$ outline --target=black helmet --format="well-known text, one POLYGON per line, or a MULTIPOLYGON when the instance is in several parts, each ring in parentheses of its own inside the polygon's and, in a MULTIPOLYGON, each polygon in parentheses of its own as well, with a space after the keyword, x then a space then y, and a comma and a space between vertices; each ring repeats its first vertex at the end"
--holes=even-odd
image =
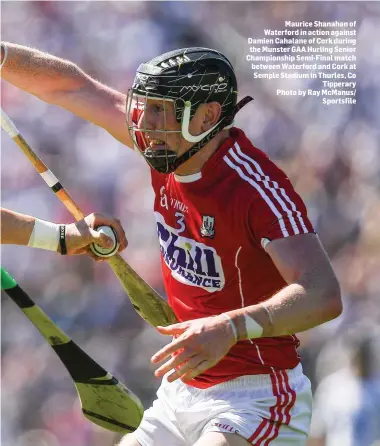
MULTIPOLYGON (((128 126, 132 138, 149 164, 159 172, 168 173, 173 171, 197 152, 222 130, 231 126, 235 115, 240 108, 253 98, 247 97, 237 107, 237 83, 234 70, 228 59, 218 51, 199 47, 174 50, 154 58, 138 67, 132 88, 128 91, 127 104, 127 114, 128 126), (137 128, 138 119, 145 107, 144 100, 149 98, 174 102, 174 109, 177 122, 181 123, 181 130, 175 133, 181 133, 183 138, 194 144, 186 153, 178 157, 176 153, 167 148, 160 150, 153 150, 149 147, 143 134, 149 134, 150 130, 137 128), (198 136, 194 136, 189 133, 189 123, 200 103, 219 102, 221 106, 221 114, 219 120, 212 128, 198 136)), ((164 134, 169 132, 165 129, 161 129, 164 134)))

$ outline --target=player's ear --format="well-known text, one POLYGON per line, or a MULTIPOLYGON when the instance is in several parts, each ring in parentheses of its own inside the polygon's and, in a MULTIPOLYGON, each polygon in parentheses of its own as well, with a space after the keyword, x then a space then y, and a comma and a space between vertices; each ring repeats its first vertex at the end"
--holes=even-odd
POLYGON ((222 109, 221 105, 220 103, 215 101, 216 102, 212 102, 205 104, 204 103, 205 109, 203 123, 203 132, 208 130, 212 127, 219 121, 222 109))

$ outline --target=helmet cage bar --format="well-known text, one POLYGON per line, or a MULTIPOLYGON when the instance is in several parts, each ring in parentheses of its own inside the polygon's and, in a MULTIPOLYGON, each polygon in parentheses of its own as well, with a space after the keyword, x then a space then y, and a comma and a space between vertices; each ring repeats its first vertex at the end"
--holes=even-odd
POLYGON ((167 127, 167 109, 165 103, 168 102, 173 103, 175 109, 175 100, 172 98, 164 98, 155 96, 151 96, 147 93, 143 94, 138 94, 134 93, 132 87, 127 92, 126 110, 127 128, 134 145, 151 167, 161 172, 168 172, 171 164, 177 156, 176 152, 169 149, 168 138, 169 134, 178 134, 182 137, 181 130, 169 130, 167 127), (149 124, 147 120, 147 113, 145 113, 148 99, 157 101, 163 103, 163 113, 164 127, 160 129, 155 129, 149 128, 149 124), (149 135, 153 133, 160 135, 160 139, 163 143, 165 149, 153 149, 150 145, 151 141, 159 139, 156 136, 150 139, 149 135), (141 123, 141 114, 143 120, 141 123))

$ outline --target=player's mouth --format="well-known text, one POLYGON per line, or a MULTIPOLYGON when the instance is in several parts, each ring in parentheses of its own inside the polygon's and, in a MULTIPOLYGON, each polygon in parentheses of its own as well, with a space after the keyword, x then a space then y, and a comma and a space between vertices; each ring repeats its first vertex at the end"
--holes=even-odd
POLYGON ((163 150, 168 147, 167 146, 165 142, 161 140, 157 139, 149 139, 149 147, 154 151, 161 150, 163 150))

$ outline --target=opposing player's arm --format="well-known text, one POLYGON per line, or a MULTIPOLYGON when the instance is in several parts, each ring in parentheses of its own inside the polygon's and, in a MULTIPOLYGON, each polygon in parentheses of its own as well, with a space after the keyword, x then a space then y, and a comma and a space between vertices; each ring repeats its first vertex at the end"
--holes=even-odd
POLYGON ((32 216, 21 214, 1 207, 1 235, 0 240, 1 244, 27 245, 33 230, 35 222, 35 218, 32 216))
POLYGON ((125 105, 126 99, 125 95, 99 82, 88 75, 74 63, 28 47, 6 42, 1 45, 1 59, 4 63, 1 72, 2 78, 19 88, 32 94, 44 101, 62 107, 78 116, 103 128, 121 142, 130 147, 134 147, 125 123, 125 105))
POLYGON ((127 241, 124 230, 117 219, 94 213, 75 223, 61 225, 39 219, 33 216, 22 214, 5 208, 1 208, 1 231, 0 244, 6 244, 21 245, 53 251, 62 253, 62 246, 68 255, 82 254, 86 253, 98 261, 102 261, 102 259, 89 252, 88 246, 94 242, 103 248, 109 248, 113 246, 113 240, 106 235, 95 230, 100 226, 110 226, 115 230, 119 244, 119 253, 127 247, 127 241), (60 227, 64 227, 63 236, 60 227))
POLYGON ((239 339, 245 339, 250 337, 247 333, 247 325, 246 314, 260 325, 263 329, 262 337, 268 337, 292 334, 306 330, 338 317, 342 311, 342 304, 339 284, 329 260, 316 234, 309 233, 275 240, 266 245, 266 250, 278 270, 288 285, 262 304, 254 305, 237 310, 228 313, 235 323, 238 331, 239 339))

